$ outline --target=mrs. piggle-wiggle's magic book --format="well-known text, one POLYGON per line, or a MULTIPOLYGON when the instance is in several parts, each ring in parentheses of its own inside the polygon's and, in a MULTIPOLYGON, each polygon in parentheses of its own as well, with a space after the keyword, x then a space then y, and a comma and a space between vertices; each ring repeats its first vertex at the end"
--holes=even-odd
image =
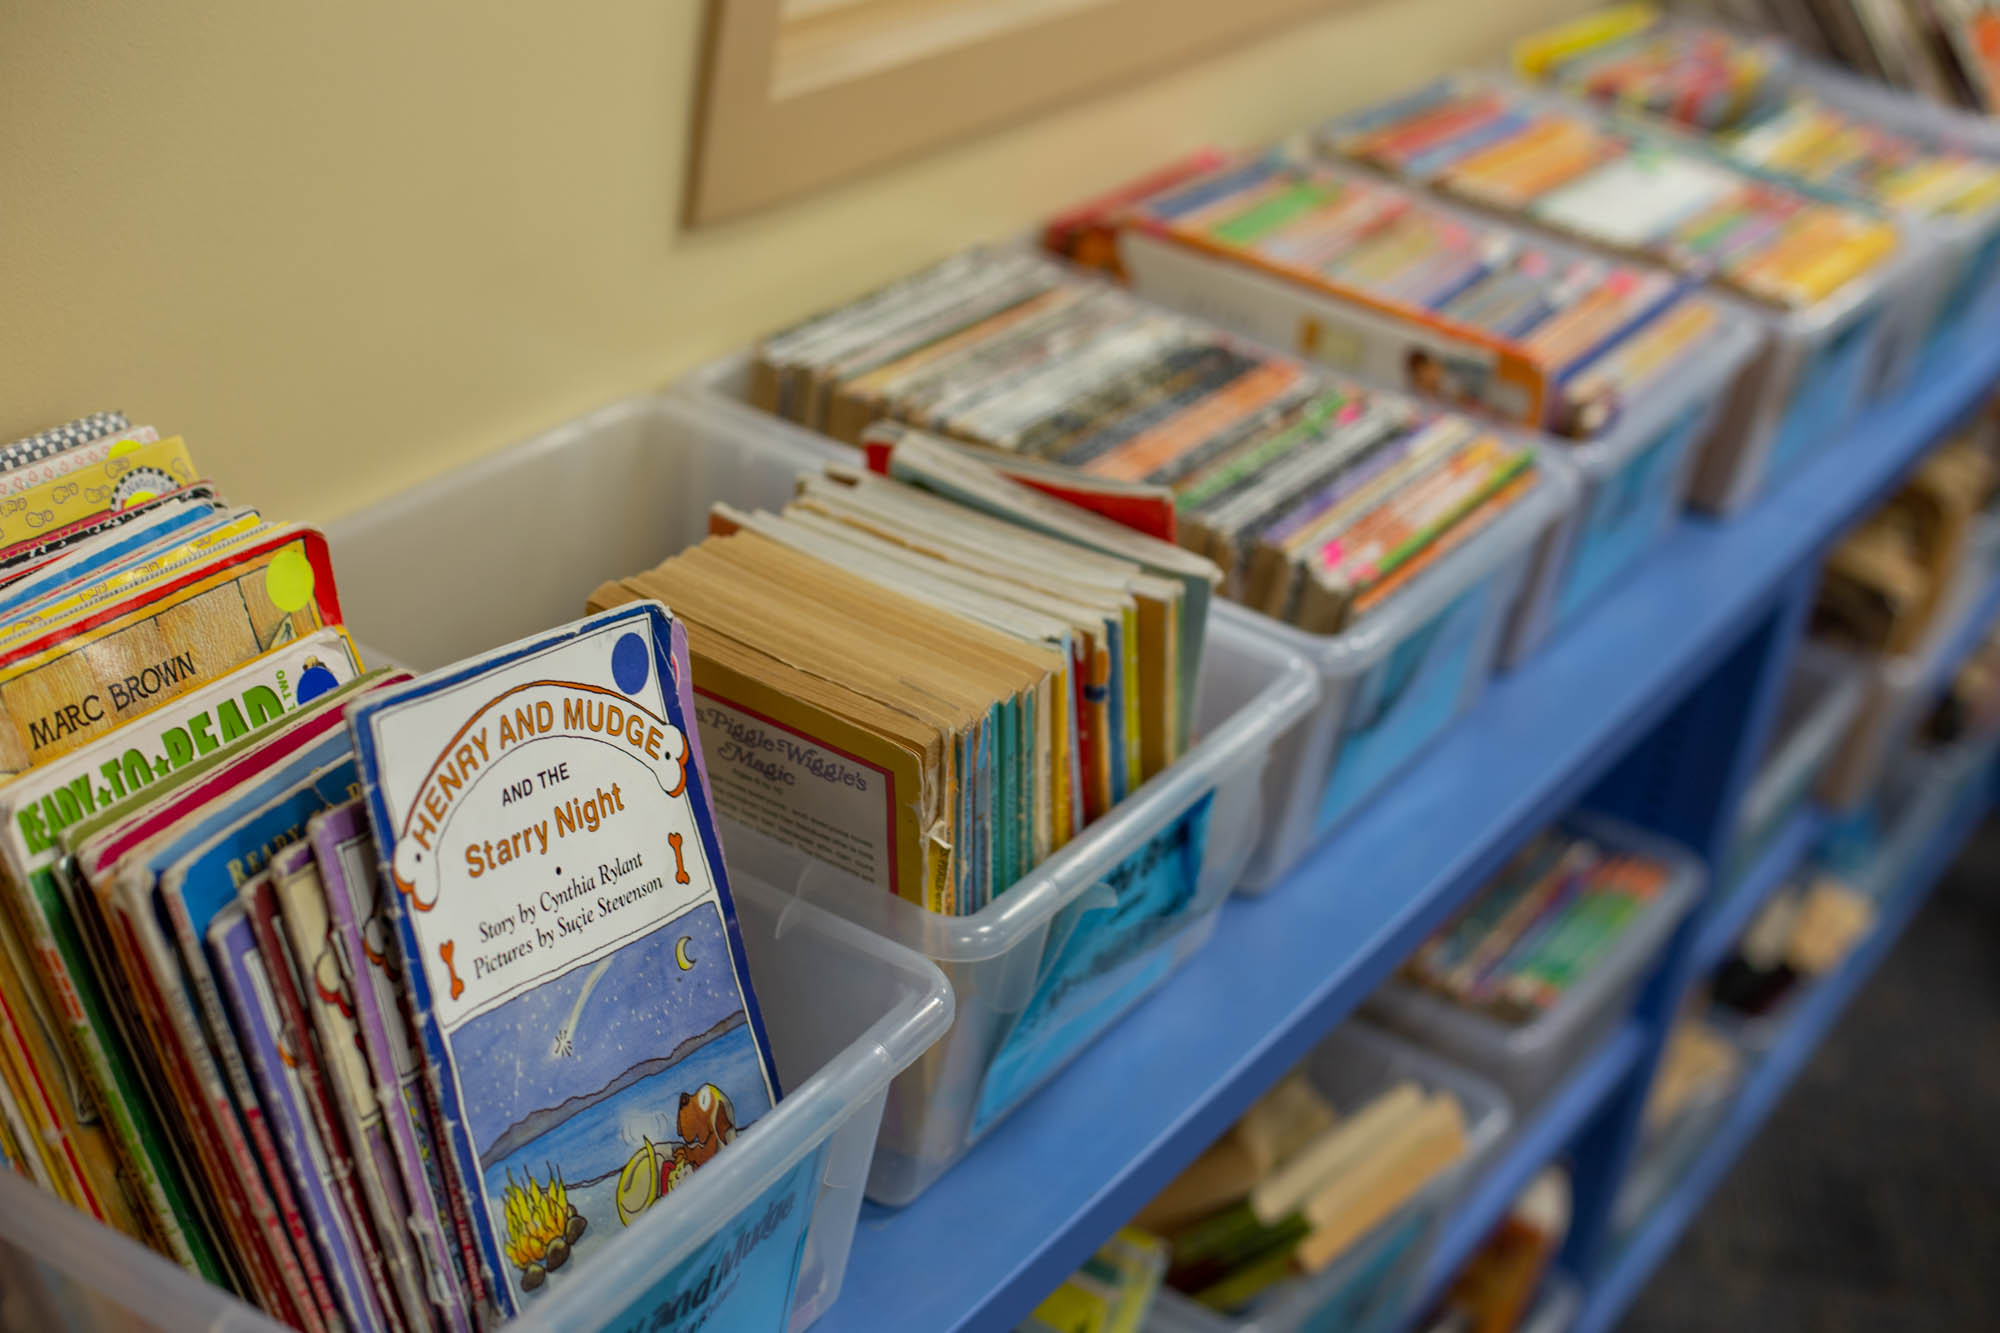
POLYGON ((372 696, 350 713, 379 854, 391 883, 421 1043, 482 1250, 501 1310, 511 1315, 569 1280, 579 1264, 769 1109, 779 1093, 746 966, 692 727, 684 631, 658 603, 637 603, 372 696))

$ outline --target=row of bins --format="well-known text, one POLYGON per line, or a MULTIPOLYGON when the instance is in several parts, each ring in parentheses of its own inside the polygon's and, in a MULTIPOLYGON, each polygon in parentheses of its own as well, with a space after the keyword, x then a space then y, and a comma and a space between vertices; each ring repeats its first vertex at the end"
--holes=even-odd
MULTIPOLYGON (((1324 831, 1362 803, 1467 706, 1495 667, 1524 586, 1562 587, 1549 559, 1576 492, 1556 485, 1546 505, 1508 516, 1378 614, 1339 636, 1307 636, 1234 606, 1218 611, 1200 688, 1200 741, 1188 755, 982 912, 956 919, 855 890, 839 873, 732 825, 723 840, 742 892, 751 959, 780 998, 802 972, 764 961, 807 939, 814 959, 871 956, 857 971, 895 985, 860 987, 849 1003, 817 994, 770 1002, 773 1038, 792 1094, 737 1154, 738 1167, 696 1183, 735 1200, 795 1195, 798 1266, 779 1286, 769 1326, 805 1327, 835 1298, 861 1195, 894 1205, 916 1198, 982 1135, 1199 948, 1231 887, 1265 888, 1324 831), (1196 818, 1207 824, 1192 892, 1090 987, 1062 986, 1066 944, 1110 912, 1106 874, 1196 818), (1070 1007, 1024 1026, 1037 997, 1060 991, 1070 1007)), ((428 669, 573 615, 597 582, 653 563, 701 537, 711 502, 780 506, 799 471, 818 468, 838 448, 754 412, 740 401, 741 361, 707 371, 687 390, 619 403, 354 515, 330 529, 350 624, 370 658, 428 669), (539 540, 563 532, 590 532, 588 542, 539 540), (492 514, 528 516, 513 526, 488 521, 492 514)), ((1379 1012, 1492 1076, 1525 1104, 1620 1014, 1671 920, 1595 985, 1529 1028, 1503 1034, 1467 1032, 1385 992, 1379 1012)), ((561 1308, 550 1327, 603 1322, 672 1297, 761 1210, 723 1204, 663 1212, 627 1236, 582 1309, 561 1308)), ((218 1293, 188 1285, 135 1251, 112 1253, 87 1277, 65 1262, 76 1299, 132 1303, 142 1290, 180 1290, 204 1323, 255 1318, 218 1293)), ((100 1257, 102 1246, 80 1251, 37 1196, 0 1211, 0 1228, 21 1262, 100 1257)), ((1619 485, 1616 469, 1583 487, 1599 497, 1619 485)), ((808 973, 829 976, 842 966, 830 960, 808 973)))
MULTIPOLYGON (((1267 891, 1327 832, 1353 816, 1475 701, 1489 678, 1580 615, 1644 559, 1673 523, 1697 460, 1722 457, 1724 510, 1761 488, 1785 458, 1845 423, 1881 324, 1874 294, 1839 312, 1815 312, 1811 330, 1773 330, 1746 312, 1666 390, 1629 406, 1600 440, 1541 445, 1549 484, 1343 634, 1310 635, 1233 604, 1217 608, 1200 685, 1197 744, 1179 761, 979 913, 949 918, 858 888, 838 872, 732 825, 723 829, 749 952, 789 1095, 720 1169, 691 1183, 688 1204, 646 1219, 599 1259, 597 1283, 522 1320, 522 1328, 628 1324, 699 1289, 712 1259, 757 1230, 773 1258, 772 1282, 735 1285, 729 1326, 804 1329, 837 1295, 862 1195, 892 1205, 909 1202, 1205 941, 1230 890, 1267 891), (1199 847, 1171 913, 1106 928, 1117 902, 1106 878, 1162 842, 1199 847)), ((748 406, 741 355, 704 368, 671 393, 621 402, 349 517, 329 530, 351 628, 371 659, 428 669, 572 617, 598 582, 651 565, 702 537, 711 502, 780 507, 798 472, 853 453, 748 406)), ((1378 1016, 1494 1082, 1525 1109, 1622 1018, 1650 960, 1700 890, 1696 874, 1577 991, 1536 1022, 1508 1031, 1390 987, 1373 1003, 1378 1016)), ((51 1315, 104 1303, 170 1327, 266 1327, 253 1313, 0 1177, 0 1224, 11 1299, 47 1299, 51 1315)), ((1800 799, 1790 778, 1757 811, 1800 799)))
MULTIPOLYGON (((1229 607, 1214 619, 1200 688, 1200 742, 1182 759, 980 913, 955 919, 858 892, 835 871, 724 821, 723 844, 742 903, 745 939, 789 1096, 734 1152, 735 1163, 690 1184, 711 1204, 660 1211, 623 1236, 588 1293, 538 1310, 523 1328, 609 1325, 670 1304, 785 1197, 797 1267, 758 1292, 771 1309, 744 1312, 744 1327, 807 1327, 836 1297, 862 1194, 893 1205, 916 1197, 988 1129, 1142 997, 1208 937, 1217 908, 1287 821, 1270 797, 1313 786, 1299 772, 1339 767, 1329 743, 1316 764, 1302 741, 1358 731, 1328 707, 1323 687, 1337 660, 1386 665, 1413 635, 1387 615, 1305 655, 1270 623, 1229 607), (1171 919, 1145 922, 1143 944, 1093 987, 1055 987, 1064 944, 1113 905, 1102 881, 1119 864, 1203 814, 1208 825, 1194 887, 1171 919), (1056 988, 1078 999, 1029 1033, 1019 1022, 1036 997, 1056 988)), ((367 659, 427 669, 577 614, 584 593, 605 579, 650 565, 701 537, 712 501, 775 507, 827 454, 671 394, 624 401, 414 489, 329 526, 348 622, 367 659), (588 531, 591 541, 543 540, 543 536, 588 531)), ((255 1313, 127 1244, 108 1240, 12 1180, 1 1180, 0 1230, 9 1258, 48 1279, 19 1287, 56 1298, 157 1313, 186 1302, 163 1326, 266 1327, 255 1313)), ((1431 621, 1480 600, 1482 641, 1449 683, 1467 698, 1490 671, 1503 617, 1556 510, 1546 509, 1413 588, 1413 597, 1448 603, 1431 621), (1512 568, 1492 568, 1495 546, 1511 547, 1512 568)))

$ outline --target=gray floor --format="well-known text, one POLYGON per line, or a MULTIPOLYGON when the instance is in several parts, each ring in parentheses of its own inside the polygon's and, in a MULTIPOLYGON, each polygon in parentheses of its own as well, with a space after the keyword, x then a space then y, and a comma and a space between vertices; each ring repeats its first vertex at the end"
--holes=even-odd
POLYGON ((1951 1333, 2000 1329, 2000 821, 1989 820, 1639 1300, 1622 1326, 1629 1333, 1738 1329, 1767 1333, 1951 1333))

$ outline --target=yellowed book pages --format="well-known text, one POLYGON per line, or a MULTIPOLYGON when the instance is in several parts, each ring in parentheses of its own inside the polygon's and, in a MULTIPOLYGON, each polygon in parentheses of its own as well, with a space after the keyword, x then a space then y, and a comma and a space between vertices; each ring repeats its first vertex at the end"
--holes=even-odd
POLYGON ((1253 1213, 1261 1224, 1271 1227, 1301 1209, 1325 1182, 1348 1170, 1393 1135, 1398 1126, 1417 1113, 1424 1103, 1424 1095, 1416 1083, 1404 1080, 1321 1135, 1252 1191, 1249 1202, 1253 1213))
POLYGON ((1307 1203, 1303 1215, 1313 1229, 1294 1253, 1294 1260, 1304 1272, 1317 1272, 1336 1259, 1465 1153, 1464 1112, 1454 1097, 1441 1092, 1429 1097, 1417 1115, 1401 1122, 1392 1139, 1338 1175, 1307 1203))
POLYGON ((942 824, 927 824, 923 811, 937 802, 923 793, 940 782, 940 734, 849 690, 837 704, 813 699, 809 679, 781 661, 742 645, 685 613, 697 714, 705 734, 705 759, 719 812, 788 846, 831 861, 856 877, 932 910, 939 910, 943 893, 931 876, 949 870, 949 836, 942 824), (800 784, 814 784, 842 821, 836 828, 813 818, 814 805, 792 799, 800 784))
POLYGON ((1302 1073, 1294 1073, 1283 1079, 1141 1211, 1134 1224, 1146 1229, 1171 1231, 1244 1198, 1276 1165, 1308 1144, 1335 1123, 1335 1113, 1302 1073))

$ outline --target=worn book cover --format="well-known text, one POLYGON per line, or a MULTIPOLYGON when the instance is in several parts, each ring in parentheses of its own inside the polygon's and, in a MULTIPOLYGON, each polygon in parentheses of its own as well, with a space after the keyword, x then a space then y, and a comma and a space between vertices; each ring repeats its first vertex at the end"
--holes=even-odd
POLYGON ((437 1091, 501 1311, 512 1316, 549 1290, 587 1280, 589 1256, 769 1110, 779 1092, 749 980, 692 727, 684 631, 658 603, 639 603, 509 646, 370 699, 350 712, 382 868, 395 885, 399 932, 427 1070, 437 1091))
POLYGON ((15 773, 58 757, 264 653, 342 620, 324 537, 310 529, 287 529, 160 577, 115 600, 54 621, 32 640, 11 642, 0 670, 0 775, 15 773))

